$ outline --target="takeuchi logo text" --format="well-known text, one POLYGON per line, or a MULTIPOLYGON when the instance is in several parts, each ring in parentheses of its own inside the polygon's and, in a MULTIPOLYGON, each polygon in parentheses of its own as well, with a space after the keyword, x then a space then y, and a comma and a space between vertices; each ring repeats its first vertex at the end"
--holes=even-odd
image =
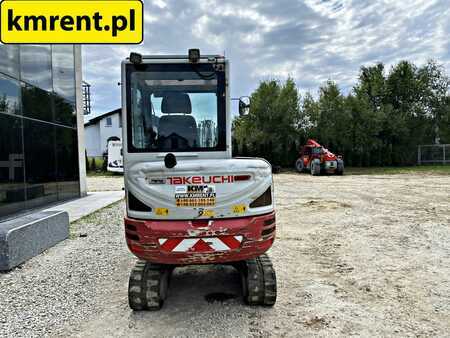
POLYGON ((217 184, 234 183, 234 176, 188 176, 184 177, 168 177, 167 179, 170 185, 175 185, 198 184, 217 184))

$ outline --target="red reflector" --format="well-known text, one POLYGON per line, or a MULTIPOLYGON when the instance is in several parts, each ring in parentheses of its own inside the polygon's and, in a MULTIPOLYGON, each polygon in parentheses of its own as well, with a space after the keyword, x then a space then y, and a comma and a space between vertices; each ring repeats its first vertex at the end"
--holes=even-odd
POLYGON ((235 182, 238 181, 247 181, 251 179, 251 176, 249 175, 236 175, 238 176, 234 176, 234 180, 235 182))

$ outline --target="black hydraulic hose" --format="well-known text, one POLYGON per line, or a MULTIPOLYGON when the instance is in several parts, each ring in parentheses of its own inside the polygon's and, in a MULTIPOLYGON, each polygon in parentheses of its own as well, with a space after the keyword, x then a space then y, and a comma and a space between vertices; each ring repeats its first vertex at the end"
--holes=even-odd
POLYGON ((196 65, 192 64, 191 63, 193 71, 202 79, 205 80, 212 80, 216 77, 216 73, 214 72, 213 72, 210 74, 203 74, 199 71, 196 69, 196 65))

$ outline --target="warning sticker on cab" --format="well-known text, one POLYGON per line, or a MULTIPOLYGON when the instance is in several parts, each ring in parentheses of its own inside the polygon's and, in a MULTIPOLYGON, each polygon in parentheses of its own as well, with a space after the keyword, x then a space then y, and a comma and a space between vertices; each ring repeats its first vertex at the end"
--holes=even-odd
POLYGON ((177 207, 194 207, 215 206, 216 202, 216 193, 215 186, 211 185, 189 185, 185 186, 175 186, 175 201, 177 207))

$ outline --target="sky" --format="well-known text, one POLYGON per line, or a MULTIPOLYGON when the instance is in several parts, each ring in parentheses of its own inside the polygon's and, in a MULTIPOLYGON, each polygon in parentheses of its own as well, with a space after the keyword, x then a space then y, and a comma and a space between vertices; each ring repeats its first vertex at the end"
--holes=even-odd
POLYGON ((315 96, 320 85, 329 80, 336 81, 343 92, 348 93, 355 83, 361 66, 382 62, 389 68, 400 60, 409 60, 420 66, 432 58, 444 65, 450 75, 450 0, 222 0, 144 0, 145 22, 144 42, 140 45, 95 45, 83 47, 84 80, 91 84, 93 113, 91 117, 119 108, 121 104, 120 81, 120 62, 133 51, 145 54, 187 54, 188 48, 200 48, 203 54, 225 54, 231 64, 231 94, 235 97, 250 95, 262 80, 294 78, 301 93, 310 92, 315 96))

